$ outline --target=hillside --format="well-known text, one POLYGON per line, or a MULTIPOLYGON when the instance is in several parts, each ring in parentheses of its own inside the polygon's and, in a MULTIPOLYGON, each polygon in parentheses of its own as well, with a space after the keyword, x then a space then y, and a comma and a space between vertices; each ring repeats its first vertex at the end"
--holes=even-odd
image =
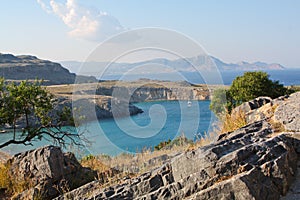
POLYGON ((89 76, 76 76, 76 74, 68 72, 70 71, 63 67, 58 63, 40 59, 34 56, 27 55, 15 56, 11 54, 0 54, 0 75, 6 79, 13 80, 30 80, 38 78, 39 79, 43 79, 45 85, 65 84, 69 84, 73 83, 77 77, 81 82, 93 82, 97 81, 95 77, 89 76))

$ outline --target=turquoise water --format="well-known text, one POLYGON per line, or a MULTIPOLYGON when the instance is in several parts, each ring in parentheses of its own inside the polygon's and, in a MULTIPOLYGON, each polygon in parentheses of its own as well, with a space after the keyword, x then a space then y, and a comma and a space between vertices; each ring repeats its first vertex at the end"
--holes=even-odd
MULTIPOLYGON (((80 127, 76 130, 81 133, 84 132, 84 136, 90 142, 86 143, 83 141, 85 148, 81 148, 81 154, 101 154, 116 155, 122 152, 137 152, 146 147, 150 148, 165 140, 177 138, 176 137, 183 134, 190 139, 195 139, 195 135, 207 132, 215 119, 209 108, 210 101, 191 101, 191 105, 186 101, 160 101, 156 102, 150 102, 136 103, 135 105, 143 109, 145 112, 134 116, 116 119, 107 119, 91 122, 80 127)), ((5 148, 4 150, 12 154, 29 149, 45 145, 50 142, 44 141, 33 142, 33 146, 14 145, 5 148)), ((11 134, 0 134, 0 140, 4 141, 10 138, 11 134)))

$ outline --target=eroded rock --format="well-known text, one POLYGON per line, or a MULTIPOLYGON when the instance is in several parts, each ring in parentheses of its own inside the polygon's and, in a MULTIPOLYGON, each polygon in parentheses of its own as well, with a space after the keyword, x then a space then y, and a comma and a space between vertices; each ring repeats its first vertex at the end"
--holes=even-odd
POLYGON ((276 120, 282 123, 287 131, 294 131, 299 132, 300 130, 300 91, 296 93, 292 94, 286 99, 279 102, 278 101, 278 106, 274 114, 275 120, 276 120))
POLYGON ((51 146, 47 146, 15 155, 7 161, 10 168, 11 176, 16 178, 16 181, 25 181, 32 186, 32 188, 22 193, 15 198, 18 199, 27 199, 32 197, 33 200, 36 196, 41 196, 45 199, 50 199, 57 196, 62 193, 80 186, 94 180, 96 173, 88 168, 83 168, 72 153, 63 153, 59 147, 51 146))
POLYGON ((71 192, 57 198, 60 200, 69 198, 90 199, 186 199, 279 199, 281 195, 286 194, 296 172, 297 154, 294 147, 295 139, 286 134, 279 135, 275 137, 268 137, 272 132, 271 125, 265 121, 261 121, 248 125, 236 131, 222 135, 219 138, 214 144, 200 148, 196 150, 183 153, 175 157, 169 162, 157 169, 142 175, 136 178, 127 180, 122 184, 117 185, 106 188, 97 187, 90 184, 71 192), (82 192, 85 188, 89 188, 88 194, 82 192))

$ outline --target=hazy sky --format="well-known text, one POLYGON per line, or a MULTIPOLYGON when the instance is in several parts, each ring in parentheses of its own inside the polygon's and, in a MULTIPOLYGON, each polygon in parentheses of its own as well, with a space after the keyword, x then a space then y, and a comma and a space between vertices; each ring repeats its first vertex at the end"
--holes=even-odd
POLYGON ((56 61, 67 60, 84 60, 98 44, 112 35, 128 30, 145 27, 154 27, 165 28, 177 31, 191 37, 204 47, 208 53, 217 57, 226 62, 237 62, 243 60, 251 62, 255 61, 276 62, 288 67, 300 67, 300 0, 253 0, 249 1, 227 0, 222 1, 212 0, 159 0, 66 0, 3 0, 0 4, 0 53, 31 54, 39 57, 56 61))

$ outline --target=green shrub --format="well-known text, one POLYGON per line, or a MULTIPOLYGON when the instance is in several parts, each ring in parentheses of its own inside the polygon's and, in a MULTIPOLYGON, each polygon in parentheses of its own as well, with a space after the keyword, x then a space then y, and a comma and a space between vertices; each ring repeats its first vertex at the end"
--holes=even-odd
POLYGON ((210 109, 221 119, 227 112, 230 114, 232 109, 238 106, 244 102, 246 102, 260 96, 267 96, 272 98, 276 98, 294 92, 294 89, 292 88, 289 89, 285 87, 277 81, 273 81, 269 79, 269 75, 265 72, 259 71, 252 72, 246 72, 241 76, 236 77, 233 81, 232 84, 228 90, 224 89, 218 89, 214 91, 213 97, 210 105, 210 109))

